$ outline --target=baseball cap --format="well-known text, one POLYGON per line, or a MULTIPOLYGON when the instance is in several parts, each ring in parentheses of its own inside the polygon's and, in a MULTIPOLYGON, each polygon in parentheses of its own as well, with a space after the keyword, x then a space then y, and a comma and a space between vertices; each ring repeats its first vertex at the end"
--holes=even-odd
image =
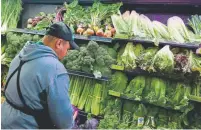
POLYGON ((49 35, 54 36, 58 38, 62 39, 66 41, 69 41, 70 44, 73 49, 79 49, 79 47, 74 41, 74 36, 71 30, 65 23, 61 22, 55 22, 57 23, 53 23, 52 25, 48 27, 46 31, 46 35, 49 35))

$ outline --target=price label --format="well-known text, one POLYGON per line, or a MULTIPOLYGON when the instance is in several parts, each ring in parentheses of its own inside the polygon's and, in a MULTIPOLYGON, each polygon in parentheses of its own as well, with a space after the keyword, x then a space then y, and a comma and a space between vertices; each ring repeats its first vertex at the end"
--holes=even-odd
POLYGON ((120 92, 112 91, 114 90, 109 90, 109 95, 116 96, 116 97, 120 97, 121 96, 120 92))
POLYGON ((196 54, 201 54, 201 43, 196 51, 196 54))
POLYGON ((118 70, 124 70, 124 66, 114 65, 115 64, 111 65, 111 69, 118 70))
POLYGON ((138 127, 140 127, 144 125, 144 117, 138 117, 138 127))

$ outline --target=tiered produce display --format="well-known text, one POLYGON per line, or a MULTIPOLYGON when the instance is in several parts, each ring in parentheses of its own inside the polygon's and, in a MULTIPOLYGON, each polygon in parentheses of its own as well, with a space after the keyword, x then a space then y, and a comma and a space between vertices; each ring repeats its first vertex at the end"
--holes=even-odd
POLYGON ((44 34, 40 32, 53 23, 58 21, 62 21, 70 26, 75 35, 75 40, 77 35, 82 35, 86 36, 78 42, 80 50, 69 50, 67 56, 61 61, 69 72, 70 80, 70 84, 69 93, 72 104, 80 110, 80 115, 84 112, 88 118, 83 125, 77 122, 77 128, 92 129, 140 129, 144 128, 149 129, 157 128, 182 129, 190 128, 201 129, 201 113, 200 109, 201 97, 201 57, 198 55, 201 51, 198 47, 201 42, 201 16, 197 15, 192 15, 186 24, 180 17, 176 16, 170 17, 167 21, 167 25, 155 20, 151 21, 148 17, 135 11, 126 11, 122 14, 119 10, 123 3, 106 4, 96 1, 90 6, 86 8, 78 4, 78 0, 73 0, 70 4, 64 3, 63 7, 57 8, 56 13, 48 14, 41 12, 36 16, 31 17, 27 21, 27 28, 34 31, 25 30, 8 32, 2 46, 1 60, 3 65, 8 66, 2 73, 2 86, 4 85, 10 61, 17 55, 27 41, 32 41, 36 42, 40 40, 44 34), (111 40, 108 43, 104 43, 104 37, 111 40), (100 79, 107 76, 108 81, 100 79), (91 36, 95 37, 92 41, 91 36), (82 76, 81 74, 76 72, 82 72, 82 76), (155 44, 149 44, 150 42, 155 44))

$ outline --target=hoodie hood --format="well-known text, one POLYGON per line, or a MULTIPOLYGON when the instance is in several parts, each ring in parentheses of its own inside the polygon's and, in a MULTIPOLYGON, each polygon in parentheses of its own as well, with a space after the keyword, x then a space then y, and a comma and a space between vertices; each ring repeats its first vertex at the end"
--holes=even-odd
POLYGON ((54 57, 58 59, 57 55, 52 48, 49 47, 44 45, 40 45, 36 44, 33 42, 28 41, 20 52, 19 55, 21 59, 22 60, 24 61, 36 59, 42 57, 54 57))

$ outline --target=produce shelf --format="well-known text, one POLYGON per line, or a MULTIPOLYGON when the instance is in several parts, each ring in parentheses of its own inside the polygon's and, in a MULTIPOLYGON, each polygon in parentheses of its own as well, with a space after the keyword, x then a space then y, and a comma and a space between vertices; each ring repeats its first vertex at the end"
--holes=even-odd
MULTIPOLYGON (((192 43, 184 43, 186 44, 182 43, 170 42, 159 42, 159 45, 166 46, 164 45, 169 45, 173 47, 178 47, 192 49, 197 49, 199 47, 199 43, 196 44, 192 43)), ((134 39, 123 39, 115 38, 114 37, 113 42, 117 41, 116 42, 120 41, 125 42, 129 42, 140 43, 145 45, 150 44, 154 44, 154 42, 150 40, 146 40, 134 39)))
MULTIPOLYGON (((80 40, 86 40, 88 41, 92 40, 100 42, 112 43, 112 38, 108 38, 95 36, 85 36, 76 34, 75 33, 74 38, 80 40)), ((15 29, 11 29, 8 31, 13 32, 24 33, 29 34, 44 35, 45 35, 45 29, 44 31, 40 31, 27 29, 21 29, 17 28, 15 29)))
POLYGON ((135 69, 130 71, 124 70, 123 71, 123 67, 119 66, 117 66, 113 65, 112 67, 111 65, 111 69, 121 71, 131 76, 143 75, 146 76, 152 76, 162 78, 171 80, 176 81, 180 81, 188 83, 194 80, 194 76, 192 76, 192 73, 185 73, 187 74, 179 73, 167 74, 159 72, 150 72, 143 70, 138 67, 135 69))
MULTIPOLYGON (((123 41, 124 42, 131 42, 140 43, 144 45, 153 44, 154 44, 154 42, 150 40, 133 39, 121 39, 117 38, 111 39, 113 38, 108 38, 96 36, 85 36, 76 34, 74 35, 75 39, 82 40, 86 40, 88 41, 93 40, 95 41, 108 43, 119 42, 123 41)), ((185 43, 184 45, 184 43, 168 42, 159 42, 159 45, 165 46, 163 45, 169 45, 173 47, 178 47, 192 49, 197 49, 199 46, 199 44, 189 43, 185 43)), ((32 34, 41 35, 45 35, 45 31, 41 31, 25 29, 15 28, 17 29, 10 29, 7 31, 22 33, 32 34)))
POLYGON ((45 35, 45 30, 43 31, 33 30, 27 29, 23 29, 17 28, 15 29, 10 29, 7 31, 12 32, 23 33, 30 34, 41 35, 45 35))
POLYGON ((112 91, 114 90, 109 90, 108 93, 110 96, 118 97, 119 98, 132 101, 145 104, 156 106, 162 108, 169 110, 179 111, 180 112, 185 112, 179 109, 175 109, 171 107, 166 106, 162 106, 155 104, 151 103, 141 100, 137 100, 133 98, 129 98, 125 95, 120 93, 121 92, 112 91))
POLYGON ((190 101, 197 102, 197 103, 201 103, 201 97, 196 96, 192 95, 189 96, 190 101))
POLYGON ((89 40, 87 41, 91 40, 95 41, 100 42, 112 43, 112 38, 108 38, 96 36, 85 36, 76 34, 74 35, 75 39, 84 40, 89 40))
POLYGON ((95 79, 105 81, 109 81, 109 78, 107 77, 102 76, 101 78, 97 78, 92 74, 87 73, 79 71, 68 70, 67 68, 67 73, 70 75, 80 76, 83 77, 95 79))

